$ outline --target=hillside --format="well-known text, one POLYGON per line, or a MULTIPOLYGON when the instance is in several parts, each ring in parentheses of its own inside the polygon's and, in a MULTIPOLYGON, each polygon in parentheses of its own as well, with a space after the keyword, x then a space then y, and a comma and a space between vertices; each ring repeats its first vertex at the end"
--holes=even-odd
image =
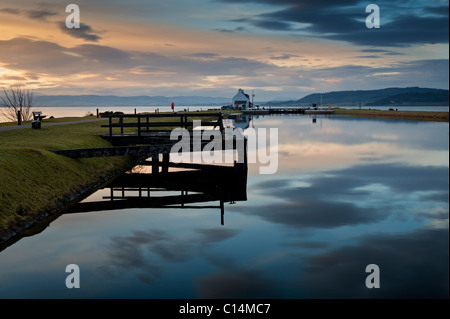
POLYGON ((428 105, 448 105, 449 97, 449 90, 445 91, 422 93, 416 93, 418 92, 410 93, 404 93, 390 96, 386 98, 380 99, 366 105, 370 106, 383 105, 422 105, 425 103, 428 105))
POLYGON ((265 104, 269 106, 310 106, 313 104, 321 105, 326 105, 330 104, 335 106, 344 105, 368 105, 372 106, 407 105, 448 105, 449 95, 449 91, 440 89, 410 87, 406 88, 390 88, 375 90, 335 91, 337 92, 319 93, 310 94, 301 99, 294 101, 275 102, 265 104))

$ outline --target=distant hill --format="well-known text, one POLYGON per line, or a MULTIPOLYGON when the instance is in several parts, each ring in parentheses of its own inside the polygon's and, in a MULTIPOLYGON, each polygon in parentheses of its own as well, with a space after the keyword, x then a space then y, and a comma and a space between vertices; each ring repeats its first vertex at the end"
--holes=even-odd
POLYGON ((173 97, 157 96, 131 96, 127 97, 110 95, 105 96, 95 95, 36 95, 35 104, 39 107, 66 106, 163 106, 165 105, 170 106, 172 102, 176 105, 181 106, 208 106, 229 104, 232 100, 230 98, 218 97, 194 96, 177 96, 173 97))
POLYGON ((413 87, 406 88, 390 88, 375 90, 340 91, 324 93, 316 93, 308 95, 301 99, 293 101, 275 102, 266 103, 267 106, 310 106, 314 104, 325 106, 329 104, 334 106, 345 105, 351 106, 352 105, 382 106, 397 105, 449 105, 449 90, 413 87))
POLYGON ((383 105, 412 105, 410 106, 419 105, 423 105, 424 103, 428 105, 449 105, 449 90, 442 90, 444 91, 420 93, 415 92, 411 93, 404 93, 390 96, 386 98, 380 99, 366 105, 370 106, 383 105))

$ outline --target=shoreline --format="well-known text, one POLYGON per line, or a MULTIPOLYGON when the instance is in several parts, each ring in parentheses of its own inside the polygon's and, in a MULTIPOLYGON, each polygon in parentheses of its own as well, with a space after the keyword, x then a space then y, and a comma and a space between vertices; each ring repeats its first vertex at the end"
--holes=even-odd
POLYGON ((62 125, 52 125, 45 120, 41 130, 34 130, 29 127, 24 129, 0 130, 0 174, 2 178, 0 182, 0 251, 32 232, 47 227, 49 222, 55 218, 68 207, 82 199, 103 184, 135 166, 139 159, 132 157, 124 157, 81 159, 73 159, 53 153, 53 149, 85 147, 105 147, 112 146, 109 142, 97 135, 100 129, 100 121, 85 121, 81 123, 62 125))
POLYGON ((333 114, 337 116, 349 116, 356 117, 373 118, 384 119, 401 120, 422 121, 445 122, 449 122, 449 112, 420 111, 382 110, 355 109, 347 109, 335 108, 333 114))
POLYGON ((118 170, 108 175, 94 183, 70 194, 67 194, 63 200, 58 201, 56 208, 50 209, 42 209, 42 212, 38 213, 27 220, 19 222, 12 227, 12 229, 8 229, 0 232, 0 252, 25 237, 36 235, 46 229, 50 224, 53 221, 62 215, 67 210, 74 205, 83 200, 102 186, 112 181, 113 179, 127 171, 129 169, 118 169, 118 170))

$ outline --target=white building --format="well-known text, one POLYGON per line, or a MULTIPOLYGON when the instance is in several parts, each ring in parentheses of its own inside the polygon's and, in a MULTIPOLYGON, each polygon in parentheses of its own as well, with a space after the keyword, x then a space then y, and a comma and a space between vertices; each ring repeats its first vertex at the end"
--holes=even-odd
POLYGON ((245 92, 241 89, 238 89, 238 93, 232 98, 232 107, 236 109, 241 109, 245 110, 249 108, 250 108, 251 103, 250 100, 249 95, 244 93, 245 92))

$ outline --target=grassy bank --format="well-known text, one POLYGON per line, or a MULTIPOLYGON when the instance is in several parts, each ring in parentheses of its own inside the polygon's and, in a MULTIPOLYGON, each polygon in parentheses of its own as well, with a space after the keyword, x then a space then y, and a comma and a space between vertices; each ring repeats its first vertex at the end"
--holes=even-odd
POLYGON ((427 121, 449 122, 449 112, 418 111, 404 111, 382 110, 355 109, 349 109, 336 108, 334 111, 334 115, 347 116, 352 116, 370 118, 402 120, 427 121))
MULTIPOLYGON (((34 225, 52 212, 56 212, 94 186, 130 168, 135 164, 132 159, 125 157, 74 159, 55 154, 50 150, 65 149, 110 147, 110 142, 100 137, 98 133, 107 133, 108 129, 100 126, 108 123, 108 119, 78 124, 72 124, 52 126, 46 124, 57 122, 94 119, 95 117, 86 118, 65 118, 44 120, 40 130, 31 130, 31 123, 24 123, 25 128, 5 131, 0 131, 0 242, 18 233, 29 226, 34 225)), ((152 119, 154 121, 169 121, 174 119, 161 117, 152 119)), ((189 122, 195 119, 210 120, 206 117, 193 117, 188 118, 189 122)), ((126 128, 124 132, 134 132, 137 128, 126 128)), ((17 125, 15 123, 6 123, 1 126, 17 125)), ((218 113, 205 111, 200 113, 218 113)), ((131 118, 125 121, 133 121, 131 118)))
POLYGON ((4 131, 0 132, 0 238, 4 239, 18 232, 27 226, 34 224, 49 212, 60 209, 84 191, 101 181, 110 177, 131 167, 132 163, 131 159, 124 157, 81 159, 72 159, 50 152, 54 149, 75 148, 107 147, 111 144, 95 134, 105 129, 100 128, 101 122, 93 122, 91 123, 75 124, 45 127, 45 122, 40 130, 27 129, 4 131))

